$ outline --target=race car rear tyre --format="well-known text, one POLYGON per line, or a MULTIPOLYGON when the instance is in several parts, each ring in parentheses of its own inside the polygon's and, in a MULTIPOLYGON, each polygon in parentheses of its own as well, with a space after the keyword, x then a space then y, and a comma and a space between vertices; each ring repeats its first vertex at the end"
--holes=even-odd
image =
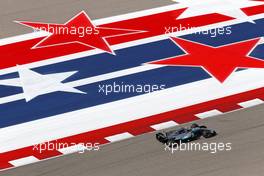
POLYGON ((206 128, 208 127, 203 125, 201 126, 199 127, 201 128, 206 128))
POLYGON ((214 131, 204 130, 202 136, 205 138, 210 138, 216 135, 217 133, 214 131))

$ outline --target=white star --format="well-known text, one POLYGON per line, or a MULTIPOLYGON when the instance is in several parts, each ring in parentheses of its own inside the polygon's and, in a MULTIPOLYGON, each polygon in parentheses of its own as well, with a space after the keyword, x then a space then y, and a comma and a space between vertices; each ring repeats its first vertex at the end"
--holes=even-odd
POLYGON ((62 83, 62 81, 66 79, 76 73, 76 71, 70 72, 59 73, 44 75, 40 74, 29 69, 18 66, 18 68, 19 78, 17 78, 5 80, 0 81, 0 85, 5 85, 9 86, 22 87, 23 91, 24 97, 27 102, 37 97, 38 96, 58 91, 68 92, 75 93, 80 93, 85 94, 85 92, 83 92, 75 88, 68 85, 62 83))
POLYGON ((171 1, 177 2, 189 8, 183 12, 177 19, 181 19, 196 16, 217 13, 231 17, 253 23, 255 22, 240 9, 243 8, 255 6, 262 5, 264 4, 264 2, 248 0, 173 0, 171 1))

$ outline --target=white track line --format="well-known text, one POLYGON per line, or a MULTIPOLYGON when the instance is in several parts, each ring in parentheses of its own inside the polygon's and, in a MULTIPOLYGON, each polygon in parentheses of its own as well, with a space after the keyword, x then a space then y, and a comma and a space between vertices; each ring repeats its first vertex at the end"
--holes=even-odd
POLYGON ((8 162, 11 164, 16 167, 21 166, 28 164, 37 162, 38 161, 40 160, 33 156, 29 156, 27 157, 18 159, 10 161, 8 162))
POLYGON ((202 119, 210 117, 219 115, 224 114, 218 110, 215 109, 215 110, 208 111, 197 114, 195 114, 195 116, 202 119))
POLYGON ((168 128, 173 127, 178 125, 179 124, 174 121, 167 121, 169 122, 165 122, 158 124, 157 124, 150 126, 152 128, 156 130, 160 130, 168 128))
POLYGON ((111 136, 106 137, 105 139, 109 141, 110 142, 115 142, 130 138, 135 137, 133 135, 127 132, 123 133, 111 136))
POLYGON ((58 149, 59 152, 63 154, 69 154, 79 152, 81 152, 87 149, 84 145, 80 144, 76 144, 78 145, 75 145, 68 147, 60 149, 58 149))
POLYGON ((237 104, 244 108, 248 108, 251 107, 264 103, 264 101, 260 99, 255 99, 251 100, 239 103, 237 104))

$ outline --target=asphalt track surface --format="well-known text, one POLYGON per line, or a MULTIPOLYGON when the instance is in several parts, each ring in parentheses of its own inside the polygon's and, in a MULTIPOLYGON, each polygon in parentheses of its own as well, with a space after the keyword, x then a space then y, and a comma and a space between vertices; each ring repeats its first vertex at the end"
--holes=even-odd
MULTIPOLYGON (((128 176, 169 175, 196 176, 202 175, 205 176, 259 176, 264 174, 264 152, 263 148, 264 142, 264 138, 263 134, 264 128, 264 104, 256 107, 231 113, 208 119, 200 120, 201 123, 217 130, 219 134, 217 137, 210 139, 203 139, 198 142, 219 142, 232 143, 232 150, 227 152, 218 152, 214 154, 202 151, 198 152, 190 151, 171 153, 164 151, 164 147, 155 140, 153 133, 147 134, 127 140, 104 146, 98 152, 88 152, 81 154, 77 153, 5 171, 0 173, 1 176, 58 176, 56 175, 71 176, 75 175, 82 176, 113 176, 124 175, 128 176)), ((106 17, 160 6, 169 4, 172 2, 160 0, 151 1, 147 0, 111 0, 99 1, 91 0, 87 1, 65 0, 43 0, 37 2, 33 0, 11 0, 0 2, 0 37, 2 38, 30 32, 31 30, 12 22, 14 20, 25 20, 62 23, 66 21, 81 10, 85 10, 92 19, 106 17)))
POLYGON ((220 134, 214 138, 198 140, 201 143, 206 142, 211 143, 218 142, 231 143, 232 151, 219 151, 214 154, 207 151, 180 151, 172 153, 165 151, 164 146, 159 143, 155 140, 154 133, 147 134, 126 140, 103 146, 100 151, 86 152, 82 154, 76 153, 53 159, 2 172, 1 176, 56 176, 60 175, 67 176, 107 176, 158 176, 162 175, 167 176, 174 176, 176 175, 189 176, 258 176, 263 175, 264 169, 264 152, 263 148, 264 144, 264 138, 263 134, 264 128, 264 123, 263 119, 264 115, 264 105, 260 105, 255 107, 226 114, 198 121, 199 123, 215 129, 220 134))

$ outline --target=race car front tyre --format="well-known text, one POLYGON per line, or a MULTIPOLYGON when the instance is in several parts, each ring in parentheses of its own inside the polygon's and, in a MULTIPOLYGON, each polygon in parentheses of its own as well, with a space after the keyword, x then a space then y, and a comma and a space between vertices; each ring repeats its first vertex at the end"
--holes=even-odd
POLYGON ((165 143, 167 142, 166 136, 162 133, 157 133, 156 135, 156 139, 160 142, 164 144, 165 143))

